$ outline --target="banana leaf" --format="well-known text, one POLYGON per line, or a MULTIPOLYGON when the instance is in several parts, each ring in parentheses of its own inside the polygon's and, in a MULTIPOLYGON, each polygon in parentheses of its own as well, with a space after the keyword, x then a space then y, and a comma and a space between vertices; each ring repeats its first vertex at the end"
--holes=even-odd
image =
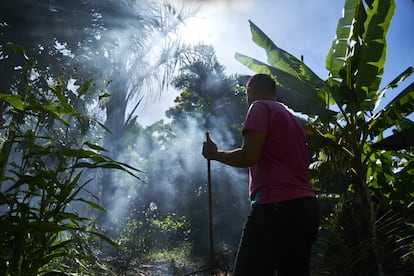
POLYGON ((361 21, 365 19, 364 26, 365 30, 362 35, 363 44, 359 53, 356 52, 358 60, 358 66, 356 74, 356 79, 355 88, 360 100, 370 104, 369 109, 374 109, 376 97, 381 81, 381 77, 383 74, 386 56, 386 37, 395 9, 395 4, 393 0, 383 0, 381 1, 374 1, 372 4, 372 8, 366 8, 366 18, 355 18, 361 21))
POLYGON ((321 99, 325 100, 324 94, 321 92, 327 90, 325 82, 316 75, 309 67, 305 65, 303 61, 299 61, 297 58, 280 48, 276 46, 270 38, 260 29, 256 26, 253 22, 249 21, 252 35, 252 39, 255 43, 266 51, 267 59, 268 64, 293 76, 302 81, 306 82, 314 88, 314 93, 316 92, 321 99))
POLYGON ((368 129, 371 135, 376 136, 382 131, 397 124, 402 121, 403 118, 411 114, 414 110, 414 82, 413 82, 393 99, 390 103, 379 112, 368 120, 368 129))
POLYGON ((390 88, 396 88, 400 82, 404 81, 406 79, 413 73, 414 73, 414 67, 409 66, 404 72, 403 72, 399 75, 379 92, 377 95, 376 101, 374 107, 374 112, 377 107, 378 107, 384 96, 386 91, 390 88))
POLYGON ((330 73, 328 83, 331 87, 332 95, 339 106, 344 105, 346 97, 345 93, 352 90, 356 95, 353 99, 359 102, 357 104, 361 110, 373 110, 377 105, 377 99, 381 96, 378 92, 385 63, 386 51, 386 35, 395 10, 394 0, 372 1, 365 6, 362 1, 346 0, 342 16, 337 25, 336 36, 326 58, 326 67, 330 73), (344 85, 342 89, 333 89, 333 87, 338 87, 344 85))
POLYGON ((397 150, 406 149, 414 146, 414 126, 412 126, 400 132, 394 134, 388 137, 383 139, 376 143, 372 145, 375 149, 388 150, 397 150))
POLYGON ((331 117, 337 113, 326 108, 325 107, 325 103, 319 98, 311 87, 305 82, 292 75, 287 72, 275 67, 269 65, 255 59, 236 52, 235 58, 254 72, 277 76, 277 81, 278 85, 277 90, 277 99, 295 111, 309 115, 318 115, 322 117, 331 117))
POLYGON ((352 24, 356 10, 359 5, 357 1, 350 0, 346 0, 344 6, 342 13, 342 17, 338 21, 336 32, 336 36, 328 53, 326 57, 326 68, 330 73, 328 80, 329 86, 339 85, 342 78, 340 72, 343 68, 345 66, 345 62, 348 51, 348 42, 350 35, 352 24))

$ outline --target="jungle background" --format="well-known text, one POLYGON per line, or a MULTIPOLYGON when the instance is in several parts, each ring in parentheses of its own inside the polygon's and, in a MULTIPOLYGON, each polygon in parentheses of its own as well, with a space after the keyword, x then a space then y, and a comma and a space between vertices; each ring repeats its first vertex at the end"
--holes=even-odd
MULTIPOLYGON (((228 74, 218 59, 213 46, 204 44, 190 45, 181 40, 179 28, 198 13, 196 9, 185 9, 172 3, 151 1, 53 1, 0 1, 0 224, 0 274, 6 275, 152 275, 148 270, 161 269, 153 275, 208 275, 213 267, 217 275, 230 272, 244 219, 249 209, 247 194, 247 171, 212 163, 215 265, 209 264, 209 229, 207 195, 207 164, 200 154, 206 131, 225 149, 241 145, 240 132, 247 107, 245 100, 245 74, 228 74), (174 103, 166 112, 166 118, 147 126, 141 125, 136 110, 146 101, 156 101, 158 95, 172 88, 180 92, 174 103)), ((338 18, 336 35, 323 63, 330 74, 324 80, 306 65, 306 57, 297 57, 276 45, 277 39, 269 37, 253 22, 248 20, 252 37, 245 38, 264 52, 266 61, 237 52, 233 57, 253 73, 267 73, 277 76, 278 99, 302 120, 308 138, 311 181, 321 205, 321 224, 320 237, 314 248, 312 264, 313 275, 410 275, 414 273, 414 165, 413 156, 414 128, 412 118, 414 99, 413 67, 403 68, 390 83, 382 83, 387 47, 387 32, 398 4, 390 0, 374 1, 345 0, 343 12, 338 18), (392 89, 393 94, 386 104, 380 103, 392 89)))

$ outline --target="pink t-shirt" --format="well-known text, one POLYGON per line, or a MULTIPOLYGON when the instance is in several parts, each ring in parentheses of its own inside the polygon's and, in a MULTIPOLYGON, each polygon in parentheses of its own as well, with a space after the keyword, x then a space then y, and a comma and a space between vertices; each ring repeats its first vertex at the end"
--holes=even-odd
POLYGON ((308 157, 304 132, 303 128, 294 115, 278 102, 274 101, 259 100, 252 103, 247 114, 242 133, 244 134, 248 131, 263 133, 266 137, 262 153, 257 163, 253 166, 249 168, 250 181, 249 186, 249 195, 253 204, 279 202, 302 197, 314 197, 314 191, 309 183, 308 166, 308 157))

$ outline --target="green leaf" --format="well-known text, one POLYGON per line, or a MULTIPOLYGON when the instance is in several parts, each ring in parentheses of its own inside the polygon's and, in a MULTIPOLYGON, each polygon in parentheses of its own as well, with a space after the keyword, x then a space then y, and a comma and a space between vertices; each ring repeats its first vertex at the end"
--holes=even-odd
POLYGON ((75 200, 77 200, 83 202, 87 204, 93 208, 100 211, 104 211, 105 213, 106 209, 105 208, 94 202, 87 200, 83 198, 79 198, 75 200))
POLYGON ((398 87, 398 84, 403 81, 407 78, 413 73, 414 73, 414 67, 409 66, 404 72, 403 72, 399 75, 387 85, 378 93, 377 94, 376 101, 374 106, 374 110, 378 107, 381 101, 384 96, 386 91, 390 88, 394 88, 398 87))
POLYGON ((330 86, 335 86, 340 84, 339 80, 342 79, 340 72, 345 65, 348 51, 348 42, 350 38, 351 34, 351 29, 355 14, 357 10, 359 1, 350 0, 346 0, 344 6, 341 17, 338 22, 336 32, 336 36, 328 53, 326 57, 326 68, 329 72, 328 82, 330 86))
MULTIPOLYGON (((267 58, 267 62, 270 66, 278 69, 291 76, 309 87, 311 92, 317 97, 327 106, 334 104, 333 99, 329 96, 328 89, 325 82, 314 73, 303 61, 298 59, 289 53, 278 47, 274 43, 266 34, 253 23, 249 21, 253 41, 260 47, 262 47, 266 52, 267 58)), ((293 90, 302 91, 294 86, 288 87, 293 90)), ((279 75, 274 76, 279 79, 279 75)))
POLYGON ((8 44, 11 45, 14 52, 22 57, 23 57, 26 62, 30 67, 33 67, 37 64, 34 61, 27 56, 25 51, 23 47, 19 45, 12 43, 9 42, 8 44))
POLYGON ((101 239, 105 241, 111 245, 118 249, 122 250, 126 249, 124 247, 107 236, 101 233, 94 231, 87 231, 87 232, 99 237, 101 239))
MULTIPOLYGON (((363 34, 363 46, 358 54, 358 70, 356 76, 356 87, 357 91, 363 91, 369 95, 372 91, 374 96, 379 87, 381 80, 380 76, 383 74, 386 54, 386 37, 395 8, 394 0, 382 0, 380 1, 373 1, 372 8, 367 8, 366 13, 367 17, 364 24, 365 31, 363 34)), ((357 21, 363 19, 359 18, 356 18, 357 21)))
POLYGON ((96 123, 106 131, 111 134, 112 134, 112 133, 109 128, 107 128, 104 124, 93 118, 89 118, 90 121, 96 123))
MULTIPOLYGON (((400 195, 408 195, 410 198, 410 200, 413 200, 414 194, 414 161, 411 155, 411 160, 407 162, 405 167, 396 174, 396 186, 398 187, 398 191, 400 195)), ((410 208, 409 204, 407 208, 410 208)), ((411 202, 412 205, 414 202, 411 202)))
POLYGON ((410 115, 414 110, 414 81, 398 95, 385 107, 378 113, 368 120, 368 128, 371 134, 374 136, 378 135, 380 132, 398 123, 406 116, 410 115))
MULTIPOLYGON (((82 217, 79 216, 73 213, 64 212, 60 212, 62 213, 59 213, 59 218, 61 221, 69 219, 69 220, 74 221, 80 222, 80 221, 84 222, 93 220, 92 218, 82 217)), ((67 224, 63 225, 66 226, 66 225, 67 224)))
POLYGON ((390 150, 397 150, 406 149, 414 146, 414 126, 412 126, 400 132, 394 134, 388 137, 383 139, 376 143, 372 145, 375 149, 390 150))
POLYGON ((53 245, 52 247, 51 245, 51 251, 55 251, 59 249, 64 248, 68 246, 72 243, 74 243, 74 240, 72 239, 68 239, 53 245))
MULTIPOLYGON (((314 87, 319 89, 319 91, 326 89, 326 85, 324 81, 317 76, 314 72, 301 61, 289 53, 280 48, 276 46, 272 40, 260 29, 253 23, 249 20, 252 35, 252 39, 257 45, 261 47, 266 51, 268 64, 293 76, 300 80, 305 81, 312 83, 314 87)), ((315 88, 315 92, 317 91, 315 88)))
POLYGON ((143 181, 140 177, 136 175, 132 172, 130 170, 136 171, 137 172, 141 172, 140 170, 132 167, 126 164, 115 162, 95 163, 79 162, 74 165, 74 168, 94 168, 113 169, 117 169, 125 172, 132 176, 141 181, 143 181))
POLYGON ((107 151, 104 147, 100 146, 99 145, 88 142, 85 142, 84 145, 86 145, 92 149, 100 151, 107 151))
POLYGON ((111 96, 109 93, 102 93, 104 94, 100 94, 98 99, 100 100, 108 98, 111 96))
POLYGON ((23 111, 25 107, 24 103, 23 103, 20 95, 11 95, 0 93, 0 100, 2 100, 8 103, 17 109, 23 111))
POLYGON ((58 232, 64 230, 63 228, 54 222, 41 221, 37 220, 36 221, 30 222, 28 225, 29 232, 30 231, 32 231, 32 229, 36 231, 45 232, 58 232))
POLYGON ((59 113, 63 114, 78 115, 79 115, 76 111, 69 103, 66 97, 62 94, 60 90, 54 87, 51 87, 51 90, 55 95, 58 99, 63 108, 63 110, 59 110, 59 113))
POLYGON ((268 58, 267 62, 271 65, 289 74, 294 76, 299 79, 301 78, 300 74, 301 67, 298 63, 292 64, 294 60, 291 55, 278 48, 268 36, 260 29, 253 23, 249 20, 250 27, 252 36, 252 40, 259 46, 265 49, 268 58))
POLYGON ((81 85, 80 90, 79 88, 78 93, 79 97, 87 93, 93 84, 92 80, 88 80, 88 81, 81 85))
POLYGON ((46 113, 50 115, 52 117, 67 126, 69 125, 69 123, 61 117, 62 113, 59 108, 53 105, 42 105, 38 103, 31 103, 25 107, 27 108, 25 109, 38 113, 46 113))
POLYGON ((257 73, 262 73, 277 76, 278 87, 277 92, 277 99, 288 106, 295 111, 310 115, 318 115, 324 117, 330 117, 336 114, 336 113, 325 108, 324 102, 319 98, 311 87, 305 82, 300 81, 295 77, 277 68, 268 65, 250 57, 237 53, 236 52, 235 58, 240 62, 245 65, 251 70, 257 73))
POLYGON ((96 162, 104 162, 108 160, 99 154, 91 150, 79 149, 74 149, 66 148, 68 149, 64 149, 60 152, 64 155, 70 157, 81 158, 85 158, 93 160, 96 162))

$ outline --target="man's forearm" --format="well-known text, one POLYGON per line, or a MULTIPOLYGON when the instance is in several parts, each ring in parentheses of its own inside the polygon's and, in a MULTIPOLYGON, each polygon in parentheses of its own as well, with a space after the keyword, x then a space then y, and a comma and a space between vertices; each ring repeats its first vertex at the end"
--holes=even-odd
POLYGON ((261 133, 257 132, 245 132, 244 139, 241 147, 233 150, 228 151, 222 150, 218 150, 216 144, 210 140, 204 142, 203 147, 203 156, 208 159, 213 160, 235 167, 239 167, 241 168, 254 166, 258 161, 261 155, 265 139, 265 135, 261 133))
POLYGON ((229 151, 227 151, 219 150, 213 160, 235 167, 240 167, 240 168, 252 166, 253 165, 251 161, 249 159, 247 155, 240 147, 236 149, 229 151))

